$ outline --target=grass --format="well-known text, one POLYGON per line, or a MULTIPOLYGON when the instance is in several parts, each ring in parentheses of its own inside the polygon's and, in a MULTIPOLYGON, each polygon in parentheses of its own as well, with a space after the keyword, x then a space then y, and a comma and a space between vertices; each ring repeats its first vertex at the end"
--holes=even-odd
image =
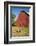
POLYGON ((12 36, 29 36, 29 28, 27 27, 22 27, 24 28, 20 27, 13 26, 12 29, 12 36), (18 31, 19 30, 21 31, 18 31))

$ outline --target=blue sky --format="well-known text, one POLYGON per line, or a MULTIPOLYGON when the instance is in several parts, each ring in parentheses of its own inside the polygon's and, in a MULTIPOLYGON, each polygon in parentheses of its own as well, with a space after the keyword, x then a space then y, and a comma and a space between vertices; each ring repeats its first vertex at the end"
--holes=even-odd
POLYGON ((17 16, 21 10, 24 10, 25 12, 29 12, 30 7, 23 7, 25 8, 21 7, 23 8, 16 7, 12 7, 11 5, 10 11, 11 15, 12 13, 15 14, 17 16))

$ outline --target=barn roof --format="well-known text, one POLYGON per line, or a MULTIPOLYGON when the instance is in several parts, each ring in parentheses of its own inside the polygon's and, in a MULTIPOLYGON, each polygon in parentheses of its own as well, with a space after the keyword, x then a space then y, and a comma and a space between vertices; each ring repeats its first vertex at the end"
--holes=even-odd
POLYGON ((29 16, 28 12, 27 14, 23 9, 22 11, 19 11, 24 13, 28 16, 29 16))

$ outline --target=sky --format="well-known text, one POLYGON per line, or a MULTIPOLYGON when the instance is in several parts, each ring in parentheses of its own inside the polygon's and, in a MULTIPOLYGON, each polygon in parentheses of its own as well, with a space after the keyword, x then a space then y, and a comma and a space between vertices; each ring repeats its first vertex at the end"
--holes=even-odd
POLYGON ((29 12, 30 7, 12 7, 11 5, 10 10, 11 15, 12 13, 16 15, 17 16, 18 16, 20 11, 23 10, 26 12, 29 12))

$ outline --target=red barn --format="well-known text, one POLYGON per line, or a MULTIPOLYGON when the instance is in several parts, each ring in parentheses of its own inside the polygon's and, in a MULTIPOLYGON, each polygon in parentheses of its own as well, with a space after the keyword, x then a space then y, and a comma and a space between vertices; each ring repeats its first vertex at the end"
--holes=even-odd
POLYGON ((16 26, 23 27, 24 26, 25 27, 29 25, 29 16, 25 11, 21 11, 19 14, 19 15, 16 22, 16 26))

